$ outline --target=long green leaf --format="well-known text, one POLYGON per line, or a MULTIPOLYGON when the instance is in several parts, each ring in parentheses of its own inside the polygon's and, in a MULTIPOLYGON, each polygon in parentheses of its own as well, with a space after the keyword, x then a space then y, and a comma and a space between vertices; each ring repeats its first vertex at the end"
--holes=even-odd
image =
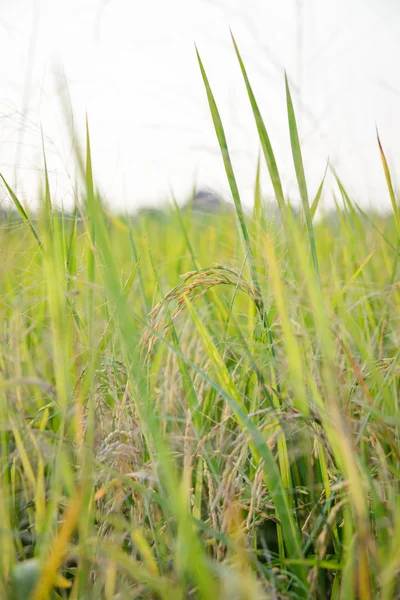
POLYGON ((52 210, 51 202, 50 189, 48 173, 47 162, 45 150, 44 141, 43 130, 41 130, 42 144, 43 159, 44 163, 45 177, 45 204, 46 214, 47 218, 50 218, 52 210))
POLYGON ((6 187, 9 194, 14 203, 15 207, 22 217, 24 221, 28 224, 40 248, 43 247, 39 237, 32 223, 15 193, 13 191, 1 173, 0 172, 0 176, 3 182, 6 187))
POLYGON ((390 172, 388 164, 386 158, 379 136, 378 130, 376 130, 377 138, 380 154, 385 176, 394 214, 398 238, 400 239, 400 218, 397 200, 394 191, 390 172))
POLYGON ((296 175, 304 213, 309 240, 313 264, 316 275, 319 281, 319 271, 317 253, 312 222, 312 218, 309 203, 308 194, 304 170, 301 150, 294 109, 286 73, 285 74, 285 81, 287 105, 288 117, 292 152, 296 175))
POLYGON ((236 42, 231 31, 231 36, 247 90, 249 98, 255 119, 258 132, 261 144, 266 162, 274 189, 276 198, 283 218, 285 205, 285 201, 280 177, 276 161, 268 133, 256 100, 242 59, 236 42))
POLYGON ((324 174, 321 182, 318 189, 315 197, 311 206, 310 212, 311 214, 311 218, 313 221, 316 212, 318 208, 321 197, 326 176, 329 165, 329 159, 328 159, 324 174))

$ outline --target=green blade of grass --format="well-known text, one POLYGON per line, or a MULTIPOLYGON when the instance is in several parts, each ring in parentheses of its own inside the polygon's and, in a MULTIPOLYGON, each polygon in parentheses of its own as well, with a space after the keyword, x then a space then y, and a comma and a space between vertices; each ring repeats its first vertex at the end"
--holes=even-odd
POLYGON ((258 132, 261 144, 275 194, 282 216, 284 215, 285 201, 280 177, 276 161, 268 133, 266 128, 249 80, 247 73, 236 42, 231 31, 231 36, 242 73, 245 83, 250 102, 255 119, 258 132))
POLYGON ((50 188, 48 174, 47 162, 45 150, 44 141, 43 130, 41 130, 42 144, 43 159, 44 163, 45 179, 45 210, 48 217, 51 215, 52 209, 51 203, 50 188))
POLYGON ((190 254, 191 259, 194 270, 199 270, 200 267, 197 259, 191 242, 188 235, 180 208, 178 204, 174 193, 172 189, 170 188, 171 195, 179 225, 181 230, 187 247, 190 254))
POLYGON ((255 183, 254 198, 253 221, 257 224, 261 224, 262 218, 262 198, 260 180, 260 153, 257 160, 256 176, 255 183))
POLYGON ((329 158, 327 162, 327 163, 323 177, 316 194, 311 206, 310 212, 311 216, 312 221, 318 208, 321 197, 326 176, 329 164, 329 158))
POLYGON ((397 234, 400 240, 400 218, 398 206, 394 191, 390 172, 388 164, 386 158, 380 139, 379 134, 376 128, 376 132, 379 149, 381 159, 383 167, 390 198, 395 219, 397 234))
POLYGON ((34 226, 32 222, 29 218, 18 198, 9 185, 1 173, 0 172, 0 177, 5 185, 10 196, 17 210, 24 220, 28 225, 32 232, 40 248, 42 249, 42 244, 34 226))
POLYGON ((312 221, 312 217, 309 205, 308 193, 307 188, 304 170, 301 150, 295 114, 288 81, 286 73, 285 74, 285 82, 287 105, 288 117, 292 152, 296 175, 304 213, 309 240, 310 247, 314 269, 319 282, 319 270, 316 246, 312 221))
POLYGON ((361 264, 355 271, 350 278, 335 296, 331 302, 331 307, 334 307, 345 293, 346 291, 362 271, 364 267, 369 261, 375 253, 376 248, 374 248, 368 255, 361 264))

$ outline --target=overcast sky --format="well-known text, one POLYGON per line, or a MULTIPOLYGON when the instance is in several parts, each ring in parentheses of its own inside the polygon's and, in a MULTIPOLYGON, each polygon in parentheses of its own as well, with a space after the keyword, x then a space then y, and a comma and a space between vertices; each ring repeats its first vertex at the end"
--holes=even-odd
MULTIPOLYGON (((70 202, 75 175, 69 128, 73 125, 83 140, 86 111, 89 117, 95 173, 102 192, 115 207, 131 209, 168 198, 170 185, 181 201, 194 185, 211 187, 230 197, 193 45, 197 43, 223 119, 241 192, 246 205, 251 203, 259 145, 249 103, 230 39, 229 26, 235 34, 268 129, 287 193, 296 198, 294 171, 291 159, 284 90, 284 68, 288 73, 299 123, 310 195, 316 191, 328 157, 358 201, 383 206, 389 203, 375 138, 376 123, 397 185, 400 172, 395 163, 400 151, 400 34, 400 0, 136 0, 2 0, 0 15, 0 169, 28 204, 35 202, 42 165, 40 126, 43 130, 53 192, 58 202, 70 202), (69 98, 66 110, 60 98, 69 98)), ((267 194, 271 189, 266 170, 263 175, 263 188, 267 194)))

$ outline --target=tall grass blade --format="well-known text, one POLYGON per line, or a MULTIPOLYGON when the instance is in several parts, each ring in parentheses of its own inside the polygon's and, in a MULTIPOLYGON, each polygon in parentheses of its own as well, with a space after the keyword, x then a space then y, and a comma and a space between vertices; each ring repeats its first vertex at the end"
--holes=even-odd
POLYGON ((253 220, 255 224, 259 224, 261 228, 263 224, 263 208, 261 187, 260 178, 261 165, 260 164, 260 153, 257 160, 256 176, 255 181, 254 197, 253 220))
POLYGON ((51 202, 50 189, 48 173, 47 162, 45 150, 44 141, 43 130, 41 130, 42 144, 43 159, 44 163, 45 179, 45 209, 47 218, 51 218, 50 217, 52 210, 51 202))
POLYGON ((397 234, 400 240, 400 216, 399 212, 398 203, 394 191, 390 172, 389 168, 383 148, 380 139, 379 134, 377 129, 376 132, 379 149, 380 155, 383 167, 390 198, 395 219, 397 234))
POLYGON ((231 31, 231 36, 247 90, 251 106, 253 111, 260 140, 266 162, 275 193, 279 208, 283 217, 284 215, 285 201, 280 177, 276 161, 268 133, 266 128, 257 103, 242 59, 236 42, 231 31))
POLYGON ((318 281, 320 277, 319 272, 317 253, 312 222, 312 217, 309 205, 308 193, 307 188, 304 170, 301 150, 294 109, 286 72, 285 75, 285 82, 288 116, 291 145, 297 180, 303 208, 308 235, 313 265, 318 281))
POLYGON ((0 177, 5 185, 10 196, 17 210, 24 220, 28 225, 32 232, 40 248, 42 248, 42 244, 37 233, 35 228, 32 222, 29 218, 18 198, 9 185, 1 173, 0 172, 0 177))
POLYGON ((310 209, 311 218, 313 221, 316 212, 318 208, 319 204, 321 198, 327 172, 329 164, 329 159, 328 161, 325 170, 323 178, 320 184, 310 209))

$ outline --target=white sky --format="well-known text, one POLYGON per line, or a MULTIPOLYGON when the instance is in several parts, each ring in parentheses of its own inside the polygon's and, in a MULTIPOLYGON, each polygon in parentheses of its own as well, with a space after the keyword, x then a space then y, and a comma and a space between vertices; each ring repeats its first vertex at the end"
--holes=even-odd
MULTIPOLYGON (((229 34, 229 26, 235 34, 268 129, 287 193, 296 198, 294 171, 291 158, 284 91, 284 67, 288 73, 299 123, 310 195, 315 194, 328 157, 357 201, 386 207, 389 202, 375 137, 376 123, 397 184, 395 160, 400 151, 400 69, 400 0, 174 0, 2 0, 0 12, 0 171, 9 179, 27 204, 35 204, 42 165, 40 125, 43 129, 53 192, 58 202, 69 203, 74 179, 74 160, 66 122, 72 123, 83 141, 86 110, 89 118, 95 174, 102 191, 115 207, 132 209, 168 198, 170 185, 181 201, 194 185, 212 187, 230 197, 194 49, 197 43, 220 110, 244 202, 250 205, 259 146, 252 114, 229 34), (65 120, 60 96, 68 89, 71 105, 65 120)), ((262 187, 266 193, 272 189, 265 170, 262 187)))

